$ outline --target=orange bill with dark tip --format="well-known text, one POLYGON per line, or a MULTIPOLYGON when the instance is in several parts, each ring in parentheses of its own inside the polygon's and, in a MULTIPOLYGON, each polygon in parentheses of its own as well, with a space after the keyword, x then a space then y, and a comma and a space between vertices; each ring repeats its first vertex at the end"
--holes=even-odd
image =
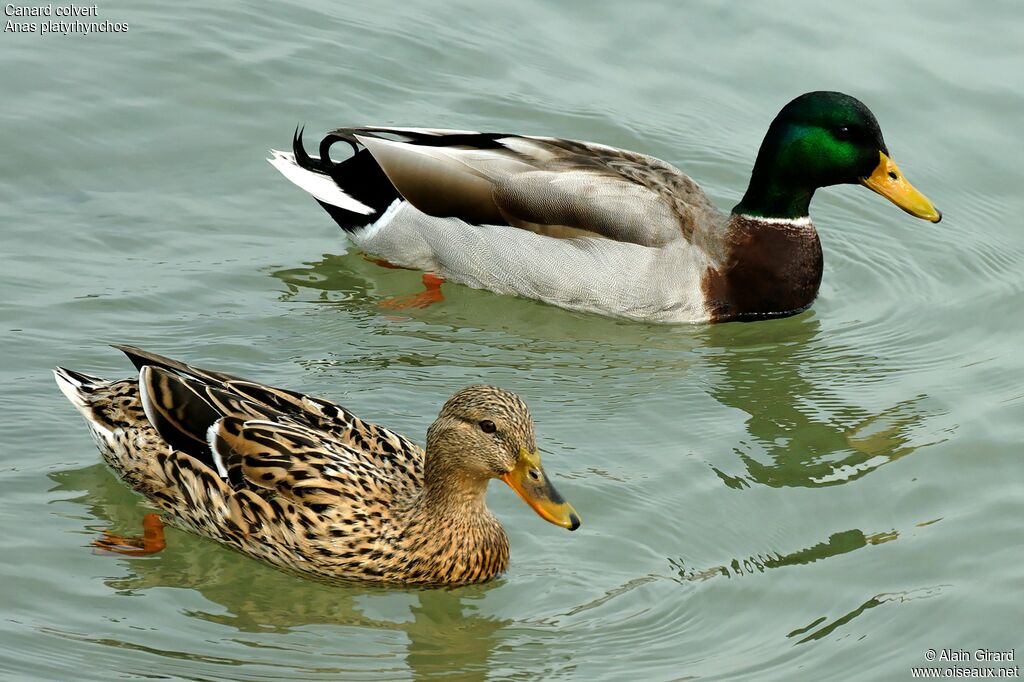
POLYGON ((515 468, 501 477, 521 498, 543 518, 551 523, 572 530, 577 529, 582 522, 572 506, 566 502, 550 482, 541 465, 539 453, 521 449, 515 468))
POLYGON ((937 224, 943 216, 926 197, 905 179, 902 173, 894 162, 884 152, 879 152, 880 160, 878 165, 870 176, 861 179, 860 183, 886 198, 910 214, 937 224))

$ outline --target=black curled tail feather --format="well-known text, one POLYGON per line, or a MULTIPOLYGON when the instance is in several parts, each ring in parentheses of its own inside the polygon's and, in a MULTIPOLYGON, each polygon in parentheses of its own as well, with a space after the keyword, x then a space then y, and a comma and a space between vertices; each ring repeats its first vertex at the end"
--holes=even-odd
POLYGON ((333 165, 330 160, 329 156, 323 154, 322 150, 320 159, 314 159, 308 155, 303 143, 304 126, 300 127, 297 126, 293 136, 292 149, 296 163, 302 168, 308 170, 329 175, 333 165))
POLYGON ((332 165, 330 161, 329 156, 325 157, 322 153, 321 158, 315 160, 310 157, 306 151, 302 139, 304 130, 304 126, 300 127, 297 126, 293 138, 292 149, 296 162, 301 168, 312 171, 329 175, 332 165))
POLYGON ((359 213, 318 200, 321 205, 345 231, 350 232, 377 221, 394 202, 402 198, 369 151, 359 145, 355 135, 356 129, 341 129, 329 132, 321 141, 319 147, 320 159, 309 157, 302 142, 304 128, 297 128, 293 137, 293 152, 296 164, 305 170, 329 176, 345 194, 373 209, 371 214, 359 213), (346 142, 352 147, 353 153, 348 159, 335 163, 330 157, 330 148, 338 141, 346 142))
POLYGON ((330 157, 330 149, 333 144, 339 141, 344 141, 352 147, 353 156, 359 153, 361 149, 354 136, 347 136, 340 134, 336 131, 327 134, 321 141, 319 147, 319 159, 311 158, 305 149, 303 141, 304 126, 297 127, 293 136, 292 150, 297 164, 304 169, 330 175, 337 166, 330 157))
POLYGON ((319 162, 314 163, 306 151, 302 141, 302 137, 304 130, 304 126, 301 127, 297 126, 293 135, 292 150, 297 164, 304 169, 322 172, 319 162))
POLYGON ((336 142, 343 141, 349 144, 352 149, 353 156, 359 153, 361 148, 353 136, 347 136, 340 134, 336 131, 332 131, 323 138, 320 143, 319 150, 321 162, 332 167, 334 165, 330 158, 330 148, 336 142))

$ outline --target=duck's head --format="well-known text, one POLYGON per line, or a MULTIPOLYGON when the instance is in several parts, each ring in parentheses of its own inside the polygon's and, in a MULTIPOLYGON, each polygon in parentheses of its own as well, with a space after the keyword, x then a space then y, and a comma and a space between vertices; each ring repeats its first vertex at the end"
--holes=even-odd
POLYGON ((526 403, 514 393, 492 386, 477 385, 462 389, 448 400, 427 433, 427 452, 424 471, 426 485, 446 488, 449 493, 482 491, 490 478, 499 478, 505 482, 545 520, 571 530, 578 528, 581 522, 573 507, 565 501, 551 483, 542 466, 535 438, 533 421, 526 403))
POLYGON ((831 185, 859 183, 882 195, 910 214, 932 222, 940 222, 941 214, 924 195, 910 184, 890 157, 876 118, 864 104, 855 98, 838 92, 817 91, 801 95, 786 105, 772 122, 759 151, 747 192, 732 212, 774 218, 796 218, 806 216, 815 189, 831 185))

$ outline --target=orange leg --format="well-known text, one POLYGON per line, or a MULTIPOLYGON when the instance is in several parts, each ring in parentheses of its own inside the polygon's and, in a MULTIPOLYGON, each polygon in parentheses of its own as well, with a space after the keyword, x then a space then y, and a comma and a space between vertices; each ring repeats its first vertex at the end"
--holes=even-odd
POLYGON ((445 280, 439 276, 431 274, 423 274, 422 280, 425 287, 425 291, 412 295, 385 299, 378 304, 382 307, 399 310, 409 308, 425 308, 434 303, 444 300, 440 287, 445 280))
POLYGON ((144 533, 142 537, 121 536, 105 533, 98 538, 93 540, 91 544, 97 548, 96 553, 110 553, 131 556, 144 556, 154 554, 165 548, 166 542, 163 530, 164 525, 158 514, 152 513, 144 515, 143 524, 144 533))

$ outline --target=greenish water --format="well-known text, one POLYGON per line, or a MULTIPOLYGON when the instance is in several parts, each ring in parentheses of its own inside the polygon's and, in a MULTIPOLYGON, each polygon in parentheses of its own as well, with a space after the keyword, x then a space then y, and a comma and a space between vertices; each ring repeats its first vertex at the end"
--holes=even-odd
POLYGON ((1024 435, 1021 119, 1024 23, 1019 3, 715 3, 399 2, 313 2, 105 2, 97 18, 128 23, 130 32, 104 35, 0 35, 3 149, 0 159, 0 348, 0 676, 12 679, 725 679, 906 679, 928 649, 1013 649, 1024 657, 1022 440, 1024 435), (557 135, 598 141, 658 155, 693 175, 723 209, 739 199, 767 123, 789 98, 811 89, 838 89, 861 97, 877 114, 895 161, 946 215, 940 226, 917 221, 860 187, 821 191, 812 207, 827 259, 822 293, 811 311, 787 320, 713 327, 653 327, 617 322, 446 284, 444 303, 397 317, 377 302, 419 290, 418 274, 378 268, 351 252, 329 216, 264 162, 268 147, 285 148, 298 121, 314 134, 349 123, 412 124, 557 135), (106 528, 135 533, 146 506, 102 466, 82 421, 55 388, 48 370, 56 363, 107 376, 127 376, 130 366, 107 342, 129 342, 190 361, 336 399, 419 440, 447 394, 470 382, 492 382, 520 392, 532 406, 547 468, 585 522, 574 535, 541 521, 506 488, 494 484, 489 500, 510 533, 513 561, 507 576, 487 586, 435 591, 321 586, 282 574, 193 536, 171 531, 167 551, 141 560, 93 555, 88 541, 106 528))

